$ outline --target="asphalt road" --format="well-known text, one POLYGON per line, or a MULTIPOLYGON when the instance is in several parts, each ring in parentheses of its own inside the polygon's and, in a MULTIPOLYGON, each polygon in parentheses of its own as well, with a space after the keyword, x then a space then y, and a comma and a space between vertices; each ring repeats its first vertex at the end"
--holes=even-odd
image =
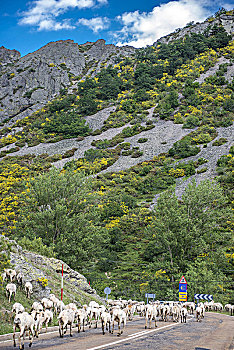
MULTIPOLYGON (((59 338, 58 330, 45 334, 41 334, 38 339, 34 339, 32 349, 39 349, 64 350, 103 350, 101 349, 114 350, 181 350, 234 350, 234 317, 209 312, 201 322, 196 322, 194 318, 190 318, 186 324, 167 322, 157 322, 158 326, 155 330, 153 323, 153 328, 145 330, 144 325, 144 319, 136 317, 133 321, 127 323, 127 327, 122 335, 119 338, 116 331, 113 335, 108 333, 102 336, 101 327, 94 329, 86 329, 86 332, 77 333, 77 328, 73 328, 73 338, 66 334, 63 339, 59 338)), ((14 349, 12 340, 2 341, 0 338, 0 350, 7 350, 14 349)), ((28 348, 29 340, 25 339, 25 348, 28 348)))

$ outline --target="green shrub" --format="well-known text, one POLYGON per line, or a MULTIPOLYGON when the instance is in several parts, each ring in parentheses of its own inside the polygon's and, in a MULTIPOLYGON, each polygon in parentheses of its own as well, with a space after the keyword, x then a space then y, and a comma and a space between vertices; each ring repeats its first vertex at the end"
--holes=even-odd
POLYGON ((224 144, 228 141, 226 138, 221 138, 217 140, 212 143, 212 146, 220 146, 224 144))
POLYGON ((183 128, 193 128, 197 126, 199 126, 200 122, 198 117, 191 115, 187 117, 183 125, 183 128))
POLYGON ((131 158, 137 158, 143 155, 143 151, 142 151, 137 150, 133 152, 131 156, 131 158))
POLYGON ((139 138, 137 142, 140 143, 144 143, 148 141, 148 138, 140 138, 140 140, 139 138))
POLYGON ((133 151, 132 150, 128 150, 126 151, 122 151, 122 156, 127 156, 131 155, 133 151))
POLYGON ((41 237, 32 239, 30 239, 24 236, 24 237, 19 240, 18 243, 24 249, 30 251, 35 252, 48 257, 55 257, 55 254, 54 249, 51 245, 50 247, 45 245, 43 242, 41 237))
POLYGON ((72 157, 77 149, 78 148, 72 148, 72 149, 67 151, 62 155, 62 159, 72 157))
POLYGON ((207 171, 207 170, 206 166, 205 168, 202 168, 197 170, 197 174, 203 173, 207 171))
POLYGON ((184 138, 184 139, 177 141, 169 151, 169 155, 174 157, 175 158, 184 158, 196 155, 197 154, 200 152, 200 148, 196 146, 192 146, 191 144, 191 140, 188 138, 184 138))

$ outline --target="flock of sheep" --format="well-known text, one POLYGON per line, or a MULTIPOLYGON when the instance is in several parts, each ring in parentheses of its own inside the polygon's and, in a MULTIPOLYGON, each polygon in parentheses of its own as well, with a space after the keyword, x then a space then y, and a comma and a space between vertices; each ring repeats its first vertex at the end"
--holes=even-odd
MULTIPOLYGON (((179 302, 161 302, 157 301, 147 304, 143 302, 128 300, 113 300, 109 299, 106 306, 100 305, 96 302, 92 301, 87 305, 77 308, 77 304, 73 303, 66 305, 53 294, 50 294, 49 298, 44 298, 39 302, 37 301, 33 302, 30 313, 26 312, 24 306, 19 303, 15 303, 12 308, 12 313, 14 314, 13 331, 14 329, 13 338, 14 346, 16 346, 16 331, 19 330, 19 348, 23 350, 26 331, 29 335, 30 345, 31 348, 33 337, 38 337, 44 324, 47 332, 48 324, 53 321, 54 313, 57 317, 59 326, 59 334, 62 338, 66 332, 68 327, 70 328, 70 336, 72 336, 72 328, 75 324, 78 328, 78 332, 85 331, 85 326, 91 327, 94 322, 96 329, 99 323, 101 324, 103 336, 106 330, 113 334, 115 321, 118 325, 118 336, 122 334, 128 320, 132 320, 135 314, 145 318, 145 328, 151 328, 152 320, 157 328, 157 320, 167 321, 171 320, 175 322, 186 322, 188 314, 195 314, 196 320, 199 321, 205 316, 205 311, 222 311, 223 307, 221 303, 207 302, 196 305, 192 302, 181 303, 179 302)), ((15 297, 16 289, 16 285, 12 283, 15 279, 22 287, 23 277, 21 273, 17 274, 15 270, 8 269, 2 274, 3 280, 9 279, 11 283, 6 284, 6 292, 10 302, 12 296, 15 297)), ((27 297, 30 298, 32 291, 32 283, 26 282, 24 286, 27 297)), ((234 314, 234 305, 227 304, 224 308, 234 314)))

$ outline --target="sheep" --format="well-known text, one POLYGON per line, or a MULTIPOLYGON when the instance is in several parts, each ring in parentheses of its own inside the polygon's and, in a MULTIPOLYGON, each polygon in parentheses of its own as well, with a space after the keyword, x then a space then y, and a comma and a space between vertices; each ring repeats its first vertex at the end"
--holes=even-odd
POLYGON ((25 284, 25 290, 27 299, 28 298, 30 298, 33 291, 32 290, 33 287, 32 286, 31 282, 27 281, 25 284))
POLYGON ((10 282, 13 282, 16 278, 16 271, 12 269, 7 269, 5 270, 6 274, 6 277, 10 279, 10 282))
POLYGON ((56 314, 61 312, 65 307, 64 303, 62 302, 64 301, 59 300, 55 305, 55 312, 56 314))
POLYGON ((212 309, 213 307, 213 310, 221 312, 223 309, 223 305, 220 303, 214 303, 212 309))
POLYGON ((76 304, 74 303, 70 303, 64 307, 65 310, 72 309, 70 310, 77 311, 78 310, 76 304))
POLYGON ((18 329, 20 330, 19 339, 19 347, 20 349, 24 349, 24 340, 26 332, 27 330, 29 333, 29 338, 30 342, 29 347, 31 347, 32 346, 34 330, 34 321, 33 316, 30 315, 26 312, 22 312, 24 313, 17 314, 15 317, 13 327, 14 332, 13 335, 13 339, 14 347, 16 347, 16 342, 15 338, 16 334, 16 330, 18 329), (22 339, 22 343, 21 345, 21 341, 22 339))
POLYGON ((98 303, 94 301, 90 301, 89 306, 90 308, 94 307, 99 308, 99 304, 98 303))
POLYGON ((205 307, 203 303, 202 302, 198 304, 198 307, 200 307, 202 312, 201 315, 202 318, 204 318, 205 314, 205 307))
POLYGON ((201 307, 199 305, 196 309, 196 318, 198 323, 198 321, 201 322, 202 315, 202 311, 203 312, 201 307))
POLYGON ((20 286, 22 289, 23 285, 23 277, 24 277, 22 273, 20 272, 19 272, 16 277, 17 282, 20 286))
POLYGON ((52 309, 53 307, 53 301, 51 301, 51 300, 47 298, 43 298, 41 301, 42 306, 43 304, 44 309, 52 309))
POLYGON ((180 310, 181 319, 181 323, 184 323, 182 322, 186 323, 187 316, 188 312, 186 308, 185 307, 181 307, 183 308, 180 310))
POLYGON ((101 313, 100 317, 102 325, 102 331, 104 336, 105 334, 105 329, 108 330, 108 324, 109 326, 109 333, 111 333, 111 314, 107 312, 106 313, 105 311, 101 313))
POLYGON ((145 305, 140 303, 136 305, 136 309, 135 309, 137 313, 139 313, 140 316, 143 316, 145 313, 145 305))
POLYGON ((37 337, 37 339, 40 332, 40 327, 42 316, 42 312, 44 311, 34 310, 31 313, 32 318, 33 316, 34 323, 34 327, 35 337, 37 337))
POLYGON ((43 307, 41 303, 37 302, 34 302, 32 305, 31 312, 34 311, 38 312, 38 313, 43 311, 43 307))
POLYGON ((21 313, 23 313, 25 310, 24 306, 21 304, 17 302, 15 303, 14 304, 12 308, 12 311, 11 312, 16 314, 21 313))
POLYGON ((234 314, 234 305, 231 305, 229 309, 231 316, 233 316, 234 314))
POLYGON ((190 314, 194 314, 195 308, 195 304, 196 303, 192 302, 189 304, 189 308, 190 314))
POLYGON ((173 321, 178 322, 179 322, 180 310, 179 306, 178 305, 174 305, 172 308, 172 317, 173 321))
POLYGON ((230 312, 231 317, 233 314, 234 316, 234 305, 228 304, 227 303, 224 307, 225 310, 229 312, 230 312))
POLYGON ((77 312, 71 309, 67 309, 62 311, 61 311, 58 317, 59 325, 59 334, 61 338, 63 337, 66 332, 66 330, 64 331, 65 328, 67 328, 67 325, 70 325, 70 335, 72 338, 72 323, 73 325, 75 318, 75 313, 77 312))
POLYGON ((61 302, 54 294, 50 294, 49 298, 50 302, 51 300, 53 304, 53 308, 56 314, 57 314, 58 305, 57 307, 57 305, 61 302))
POLYGON ((146 305, 145 324, 145 330, 147 327, 148 319, 149 321, 149 328, 151 328, 151 323, 154 318, 155 322, 155 329, 157 326, 156 317, 158 316, 158 312, 157 307, 156 305, 152 305, 148 304, 149 305, 146 305))
POLYGON ((132 320, 134 315, 135 309, 135 305, 128 304, 130 305, 126 305, 128 306, 124 309, 128 317, 128 320, 132 320))
POLYGON ((162 320, 166 322, 168 318, 170 311, 170 309, 168 305, 164 305, 162 308, 161 312, 162 320))
POLYGON ((226 304, 224 307, 225 310, 228 311, 229 311, 232 306, 231 304, 226 304))
POLYGON ((82 309, 78 309, 76 313, 77 320, 78 332, 79 334, 81 329, 81 323, 83 326, 83 332, 85 332, 84 325, 86 319, 87 321, 87 313, 85 309, 83 307, 82 309))
POLYGON ((126 314, 123 309, 122 311, 120 308, 115 308, 111 311, 112 319, 112 330, 111 332, 113 335, 114 331, 114 322, 117 321, 118 323, 118 325, 119 333, 116 335, 120 336, 123 332, 123 331, 126 326, 126 314), (121 332, 120 326, 121 328, 121 323, 123 323, 123 328, 121 332))
POLYGON ((98 306, 98 308, 96 307, 88 307, 87 309, 87 313, 89 320, 89 328, 91 328, 92 324, 92 320, 94 317, 94 321, 96 324, 95 328, 97 328, 97 324, 100 316, 100 311, 98 306))
POLYGON ((6 290, 6 295, 9 301, 10 304, 11 299, 12 295, 15 300, 16 290, 16 285, 13 283, 9 283, 8 285, 7 283, 6 290))
POLYGON ((46 330, 47 333, 48 324, 53 321, 53 312, 50 310, 47 309, 41 313, 40 322, 40 332, 41 332, 43 324, 45 324, 46 330))
POLYGON ((2 286, 7 277, 5 270, 4 273, 3 271, 1 275, 2 279, 2 286))

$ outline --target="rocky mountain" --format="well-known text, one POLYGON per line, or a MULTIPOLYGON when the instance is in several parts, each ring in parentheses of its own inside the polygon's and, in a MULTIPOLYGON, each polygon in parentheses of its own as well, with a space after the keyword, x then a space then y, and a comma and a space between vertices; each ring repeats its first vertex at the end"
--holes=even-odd
POLYGON ((99 40, 93 43, 88 42, 85 44, 79 45, 72 40, 63 40, 49 43, 38 50, 23 57, 20 57, 20 53, 15 50, 10 50, 0 46, 0 121, 15 117, 14 120, 24 117, 41 108, 47 102, 59 94, 62 90, 67 89, 71 90, 76 87, 76 82, 81 79, 84 79, 87 74, 93 75, 103 67, 115 62, 118 57, 124 57, 132 55, 135 51, 133 47, 127 47, 119 48, 113 45, 106 45, 104 40, 99 40))
POLYGON ((234 16, 231 10, 228 12, 224 10, 219 12, 215 15, 210 17, 206 20, 205 21, 200 23, 200 22, 195 23, 193 22, 189 23, 183 28, 179 28, 177 29, 172 33, 163 37, 156 41, 154 45, 161 42, 162 43, 168 43, 178 39, 184 38, 187 35, 191 35, 191 33, 197 33, 195 34, 202 33, 200 34, 207 33, 207 35, 209 35, 209 31, 211 31, 214 26, 221 26, 225 29, 227 33, 233 35, 234 27, 234 16))

